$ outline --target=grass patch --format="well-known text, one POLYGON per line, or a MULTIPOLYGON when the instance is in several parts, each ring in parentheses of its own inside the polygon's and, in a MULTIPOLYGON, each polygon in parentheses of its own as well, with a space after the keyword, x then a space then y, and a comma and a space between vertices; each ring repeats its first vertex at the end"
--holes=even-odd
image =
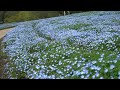
POLYGON ((58 22, 58 20, 53 20, 49 23, 52 24, 57 24, 58 22))
POLYGON ((37 27, 36 29, 36 25, 39 23, 37 22, 32 22, 32 27, 34 31, 35 31, 39 38, 40 37, 41 37, 51 41, 53 40, 49 35, 45 34, 43 34, 41 30, 40 32, 37 27))
POLYGON ((66 25, 58 28, 63 29, 67 29, 70 28, 68 29, 78 30, 82 28, 82 27, 86 27, 91 25, 90 24, 86 24, 82 23, 84 24, 80 24, 70 25, 66 25))
POLYGON ((0 39, 0 79, 4 79, 7 78, 7 73, 6 75, 5 71, 6 73, 4 65, 7 64, 9 59, 8 58, 7 54, 4 52, 3 51, 4 46, 2 44, 2 39, 4 38, 0 39))
POLYGON ((80 15, 85 16, 93 15, 94 13, 95 12, 88 11, 86 12, 80 13, 80 15))
POLYGON ((115 19, 113 20, 112 21, 112 22, 116 22, 116 23, 120 24, 120 20, 115 19))
POLYGON ((115 33, 119 31, 113 29, 108 32, 115 33))

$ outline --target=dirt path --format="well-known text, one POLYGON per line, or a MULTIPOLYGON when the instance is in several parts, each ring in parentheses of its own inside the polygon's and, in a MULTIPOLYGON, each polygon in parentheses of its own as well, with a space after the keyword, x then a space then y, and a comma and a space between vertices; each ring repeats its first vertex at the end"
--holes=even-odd
POLYGON ((10 29, 6 29, 0 30, 0 39, 6 35, 7 33, 8 32, 14 28, 8 28, 10 29))

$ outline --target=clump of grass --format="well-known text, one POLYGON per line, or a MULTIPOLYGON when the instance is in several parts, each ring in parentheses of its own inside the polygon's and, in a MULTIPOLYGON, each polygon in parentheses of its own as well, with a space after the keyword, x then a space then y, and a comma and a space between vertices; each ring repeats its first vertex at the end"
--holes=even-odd
POLYGON ((119 33, 119 31, 112 29, 113 30, 109 30, 109 32, 113 33, 117 33, 115 32, 119 33))
POLYGON ((8 62, 8 58, 9 58, 5 52, 3 52, 3 49, 4 47, 2 43, 2 39, 0 39, 0 79, 2 79, 7 78, 7 74, 5 72, 5 66, 8 62))
POLYGON ((86 16, 93 15, 94 13, 95 12, 88 11, 86 12, 81 13, 81 15, 86 16))
POLYGON ((39 23, 37 22, 33 22, 31 23, 32 25, 33 31, 35 31, 39 38, 40 37, 44 38, 48 40, 53 40, 49 35, 45 34, 43 34, 41 30, 40 32, 37 27, 36 29, 36 25, 39 23))
POLYGON ((52 24, 58 23, 58 21, 57 20, 53 20, 49 23, 52 24))
POLYGON ((80 24, 70 25, 66 25, 58 28, 63 29, 64 28, 65 29, 69 28, 70 29, 78 30, 82 28, 82 27, 86 27, 91 25, 89 24, 88 24, 82 23, 84 24, 80 24))
POLYGON ((120 24, 120 20, 114 19, 113 18, 112 22, 116 22, 116 23, 120 24))

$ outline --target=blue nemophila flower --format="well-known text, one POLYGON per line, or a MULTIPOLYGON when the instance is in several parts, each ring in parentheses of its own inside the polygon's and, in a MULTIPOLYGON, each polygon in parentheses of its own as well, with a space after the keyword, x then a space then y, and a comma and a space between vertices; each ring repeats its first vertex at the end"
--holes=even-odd
POLYGON ((61 75, 60 79, 64 79, 63 75, 62 77, 61 75))
POLYGON ((90 66, 91 70, 95 69, 95 66, 91 66, 91 68, 90 66))
POLYGON ((100 57, 104 57, 104 53, 100 55, 102 56, 100 57))
POLYGON ((36 69, 39 69, 39 66, 37 64, 36 69))
POLYGON ((84 61, 87 59, 83 58, 81 59, 84 61))
POLYGON ((79 58, 75 57, 74 59, 77 60, 79 58))
POLYGON ((95 79, 95 75, 94 76, 93 74, 92 79, 95 79))
POLYGON ((54 55, 50 55, 50 57, 54 58, 54 55))
POLYGON ((120 79, 120 75, 119 74, 118 79, 120 79))
POLYGON ((86 76, 88 79, 90 75, 88 74, 86 76))
POLYGON ((76 49, 79 50, 79 48, 76 49))
POLYGON ((120 71, 119 70, 118 75, 120 75, 120 71))
POLYGON ((111 69, 115 68, 115 65, 110 65, 110 69, 111 69))
POLYGON ((98 54, 99 54, 99 52, 95 53, 98 54))
POLYGON ((95 75, 97 78, 99 75, 98 71, 95 75))
POLYGON ((75 71, 74 74, 77 75, 77 76, 81 74, 79 71, 75 71))
POLYGON ((106 74, 108 71, 107 67, 104 71, 106 74))
POLYGON ((97 61, 92 61, 93 64, 97 63, 97 61))
POLYGON ((81 63, 77 63, 77 67, 80 67, 81 65, 81 63))
POLYGON ((52 75, 52 78, 55 79, 55 75, 52 75))
POLYGON ((119 60, 120 60, 120 54, 118 54, 116 59, 119 60))
POLYGON ((63 62, 59 61, 59 65, 62 65, 62 63, 63 62))
POLYGON ((75 61, 71 64, 73 65, 77 64, 77 61, 75 61))
POLYGON ((67 76, 72 76, 69 74, 67 74, 67 76))
POLYGON ((85 74, 85 72, 83 71, 79 72, 82 74, 85 74))
POLYGON ((108 61, 112 63, 114 61, 108 61))
POLYGON ((86 76, 84 79, 88 79, 86 76))
POLYGON ((69 65, 68 65, 67 68, 67 70, 69 70, 73 67, 69 65))
POLYGON ((105 79, 102 77, 100 77, 100 79, 105 79))
POLYGON ((82 75, 81 77, 83 80, 84 76, 84 75, 82 75))
POLYGON ((41 68, 44 68, 44 65, 41 65, 41 68))
POLYGON ((110 61, 107 61, 107 63, 110 63, 110 61))
POLYGON ((111 75, 111 79, 114 79, 113 75, 112 77, 111 75))
POLYGON ((117 60, 113 60, 114 63, 117 63, 117 60))
POLYGON ((83 72, 86 74, 88 74, 88 70, 87 69, 83 69, 83 72))
POLYGON ((57 73, 62 74, 63 72, 59 70, 56 70, 57 73))
POLYGON ((101 62, 103 61, 103 57, 102 57, 98 59, 100 63, 101 62))
POLYGON ((50 69, 55 70, 55 68, 51 66, 49 66, 50 69))

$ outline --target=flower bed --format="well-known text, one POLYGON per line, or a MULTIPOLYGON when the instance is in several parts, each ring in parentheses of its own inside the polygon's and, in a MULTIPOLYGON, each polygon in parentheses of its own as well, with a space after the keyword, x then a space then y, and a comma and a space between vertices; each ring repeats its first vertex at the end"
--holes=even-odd
POLYGON ((119 48, 120 42, 120 22, 119 24, 120 16, 119 11, 93 11, 95 12, 90 12, 80 13, 63 16, 38 20, 27 22, 24 23, 19 25, 14 29, 8 33, 7 34, 4 39, 3 42, 6 46, 4 50, 10 57, 10 61, 6 66, 7 71, 8 69, 9 78, 22 78, 24 77, 32 79, 87 79, 114 79, 112 78, 119 79, 120 77, 120 46, 119 48))

